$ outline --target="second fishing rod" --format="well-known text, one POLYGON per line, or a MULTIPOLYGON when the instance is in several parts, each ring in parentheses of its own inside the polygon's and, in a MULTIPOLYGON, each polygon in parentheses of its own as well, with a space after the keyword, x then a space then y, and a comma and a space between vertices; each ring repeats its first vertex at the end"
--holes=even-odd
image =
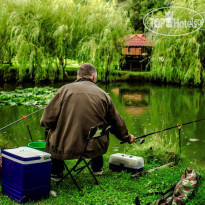
MULTIPOLYGON (((137 137, 135 137, 136 140, 143 139, 148 136, 159 133, 165 131, 175 128, 179 128, 177 129, 181 130, 181 127, 186 125, 201 121, 205 120, 205 118, 201 119, 185 123, 182 124, 178 124, 174 126, 167 128, 163 129, 153 132, 147 134, 137 137)), ((127 142, 125 142, 120 142, 120 144, 123 144, 127 142)), ((143 140, 142 143, 144 142, 143 140)))
POLYGON ((23 117, 5 126, 1 128, 0 127, 0 131, 1 131, 19 122, 23 120, 25 120, 29 117, 39 112, 40 112, 40 111, 45 109, 45 107, 44 107, 42 108, 41 108, 38 110, 30 114, 25 116, 23 114, 23 117))

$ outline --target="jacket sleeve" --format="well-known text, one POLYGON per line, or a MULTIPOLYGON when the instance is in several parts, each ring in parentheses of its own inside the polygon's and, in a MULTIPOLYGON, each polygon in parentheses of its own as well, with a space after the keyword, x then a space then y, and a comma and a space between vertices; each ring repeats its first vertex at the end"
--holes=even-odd
POLYGON ((62 102, 59 91, 56 94, 50 102, 45 109, 40 121, 40 125, 45 127, 49 129, 55 129, 57 124, 58 119, 60 114, 62 103, 62 102))
POLYGON ((130 137, 128 135, 128 131, 125 123, 123 118, 121 117, 114 104, 112 100, 110 98, 109 102, 108 117, 108 121, 111 126, 110 132, 116 136, 119 140, 124 141, 129 141, 130 139, 130 137))

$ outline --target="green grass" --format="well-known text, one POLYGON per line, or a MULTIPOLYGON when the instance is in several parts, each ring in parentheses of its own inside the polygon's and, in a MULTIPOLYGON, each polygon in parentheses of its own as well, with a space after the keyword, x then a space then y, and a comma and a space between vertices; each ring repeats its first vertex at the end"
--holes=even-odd
MULTIPOLYGON (((69 177, 58 186, 53 181, 51 184, 51 190, 56 191, 58 197, 51 196, 47 199, 36 202, 30 202, 27 204, 46 204, 97 204, 101 205, 108 204, 120 204, 125 205, 130 204, 134 204, 134 200, 138 196, 142 205, 144 205, 161 197, 161 195, 154 194, 161 191, 164 192, 177 183, 185 170, 190 164, 182 158, 178 158, 178 163, 176 166, 155 171, 155 172, 136 178, 131 178, 131 174, 126 172, 112 172, 109 168, 108 162, 109 160, 109 154, 104 154, 104 172, 103 176, 99 176, 98 178, 100 185, 96 186, 92 178, 88 172, 84 171, 78 176, 77 180, 83 191, 79 192, 72 181, 69 177)), ((169 141, 165 147, 162 140, 157 146, 156 140, 157 136, 154 136, 151 141, 142 145, 133 144, 126 147, 125 153, 143 157, 145 160, 145 170, 147 170, 160 166, 176 159, 177 146, 174 144, 171 148, 169 141), (151 144, 152 148, 149 148, 151 144)), ((196 169, 201 175, 200 184, 193 198, 189 199, 187 205, 203 205, 205 202, 205 181, 204 183, 205 175, 205 170, 199 167, 192 165, 191 167, 196 169)), ((0 200, 0 204, 18 204, 6 196, 1 194, 0 200)), ((67 161, 67 166, 71 166, 75 161, 67 161)))
POLYGON ((114 77, 114 81, 136 81, 134 82, 139 81, 151 81, 153 80, 152 75, 150 71, 143 71, 145 72, 137 71, 124 71, 118 70, 114 70, 111 72, 111 76, 112 75, 117 77, 114 77))
MULTIPOLYGON (((143 71, 145 72, 137 71, 129 71, 115 70, 111 70, 109 74, 109 81, 112 82, 121 81, 126 82, 130 81, 135 82, 143 82, 148 81, 146 82, 151 82, 155 79, 150 71, 143 71)), ((0 65, 0 78, 1 78, 5 81, 9 82, 13 82, 18 81, 18 67, 14 65, 10 67, 8 66, 10 65, 4 65, 1 67, 0 65)), ((79 66, 75 61, 68 62, 70 63, 66 66, 64 80, 67 81, 73 81, 76 79, 77 73, 79 66)), ((105 82, 105 71, 102 69, 98 69, 98 80, 102 82, 105 82)), ((28 68, 25 72, 24 80, 27 81, 33 80, 35 79, 30 79, 29 73, 29 69, 28 68)), ((59 81, 57 78, 53 80, 55 81, 59 81)), ((42 80, 43 81, 46 79, 42 80)))
MULTIPOLYGON (((109 81, 112 82, 118 82, 116 81, 125 82, 151 82, 155 81, 154 77, 151 71, 137 71, 117 70, 112 70, 110 71, 109 72, 109 81)), ((2 79, 3 79, 9 82, 12 81, 17 81, 17 78, 18 80, 17 74, 19 67, 15 65, 15 64, 10 67, 8 64, 4 64, 6 65, 0 66, 0 78, 2 75, 2 79)), ((69 59, 67 63, 69 63, 68 64, 65 69, 65 75, 64 77, 65 81, 73 81, 75 80, 77 75, 77 71, 80 65, 77 61, 69 59)), ((97 68, 98 74, 98 81, 105 82, 105 72, 103 69, 97 68)), ((24 79, 27 80, 31 80, 28 74, 26 74, 24 79)), ((29 73, 29 69, 27 69, 26 73, 29 73)), ((58 81, 57 79, 54 81, 58 81)))

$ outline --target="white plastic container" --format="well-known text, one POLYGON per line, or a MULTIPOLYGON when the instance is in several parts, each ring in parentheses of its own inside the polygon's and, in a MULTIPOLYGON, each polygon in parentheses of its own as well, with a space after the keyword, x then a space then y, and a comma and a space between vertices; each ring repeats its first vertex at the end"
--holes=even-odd
POLYGON ((121 153, 111 154, 109 161, 109 168, 113 171, 120 171, 125 170, 134 174, 142 171, 144 167, 144 159, 142 157, 138 157, 131 155, 123 154, 121 153))

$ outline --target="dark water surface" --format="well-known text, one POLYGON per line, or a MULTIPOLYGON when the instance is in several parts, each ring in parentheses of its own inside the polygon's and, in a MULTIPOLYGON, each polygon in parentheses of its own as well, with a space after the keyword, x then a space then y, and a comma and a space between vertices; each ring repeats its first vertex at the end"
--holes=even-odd
MULTIPOLYGON (((143 85, 120 83, 113 83, 108 86, 102 85, 98 85, 111 96, 119 112, 124 118, 128 128, 129 132, 137 136, 143 135, 148 133, 179 124, 203 118, 205 118, 205 90, 195 88, 191 88, 164 86, 156 86, 148 84, 143 85)), ((193 163, 197 163, 205 168, 205 121, 200 121, 202 122, 195 123, 182 127, 181 135, 182 139, 182 154, 193 163), (192 139, 199 139, 197 141, 192 139)), ((43 111, 40 112, 0 132, 0 138, 1 135, 10 140, 17 146, 22 146, 27 145, 30 140, 26 124, 29 124, 32 136, 35 141, 44 140, 44 128, 40 127, 39 121, 43 111)), ((17 106, 12 106, 8 107, 0 107, 0 128, 22 117, 22 115, 26 115, 37 110, 37 107, 17 106)), ((161 138, 172 139, 172 143, 170 145, 178 143, 178 128, 158 134, 161 138)), ((119 152, 123 152, 125 145, 120 145, 118 140, 115 137, 111 136, 109 151, 110 153, 119 152)), ((11 85, 5 89, 8 90, 12 90, 16 87, 11 85)), ((61 87, 62 84, 56 84, 52 87, 61 87)), ((32 87, 32 85, 24 85, 24 87, 32 87)), ((149 141, 149 137, 147 137, 145 141, 149 141)))

